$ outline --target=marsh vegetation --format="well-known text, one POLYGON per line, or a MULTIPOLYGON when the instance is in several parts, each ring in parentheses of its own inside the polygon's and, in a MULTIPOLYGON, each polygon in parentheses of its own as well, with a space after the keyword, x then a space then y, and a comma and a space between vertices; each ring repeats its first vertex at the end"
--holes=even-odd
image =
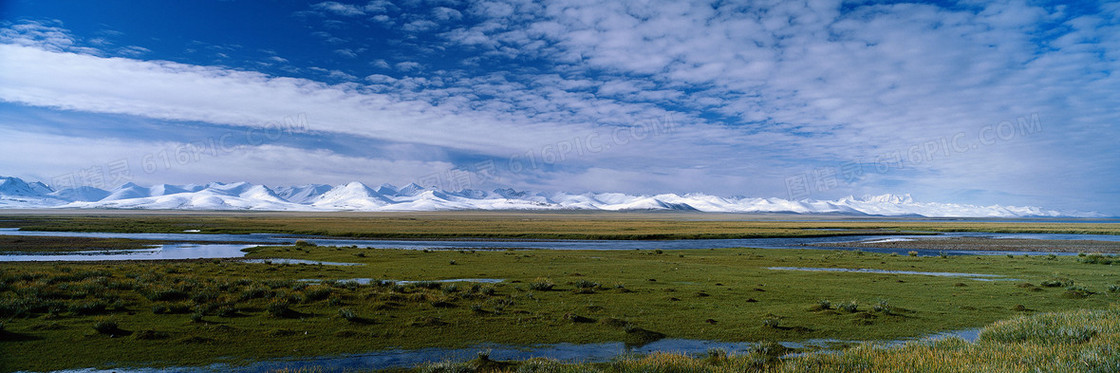
POLYGON ((916 257, 836 251, 758 249, 595 251, 506 250, 500 251, 366 249, 301 245, 255 248, 249 257, 363 263, 359 266, 337 266, 249 263, 227 260, 138 263, 0 263, 0 319, 4 320, 3 370, 43 370, 94 366, 195 365, 231 358, 250 360, 352 353, 390 348, 466 347, 482 343, 520 344, 622 341, 638 345, 666 337, 723 341, 793 341, 817 338, 871 340, 910 337, 937 331, 970 328, 1025 314, 1086 308, 1103 310, 1116 300, 1110 266, 1084 263, 1076 257, 916 257), (1023 281, 984 281, 906 274, 777 271, 766 269, 771 265, 976 273, 1012 276, 1023 281), (504 278, 500 283, 443 283, 434 281, 455 278, 504 278), (352 278, 409 280, 413 283, 338 281, 352 278), (41 351, 61 351, 45 360, 41 351))
MULTIPOLYGON (((555 361, 499 362, 481 357, 469 363, 438 364, 416 368, 423 371, 555 371, 560 372, 721 371, 825 372, 873 368, 877 371, 1018 371, 1026 365, 991 365, 999 357, 1043 356, 1029 365, 1057 371, 1072 364, 1091 368, 1111 363, 1118 344, 1108 311, 1116 303, 1120 284, 1113 276, 1116 259, 1107 255, 918 256, 849 251, 749 249, 561 251, 547 250, 401 250, 319 246, 304 240, 293 245, 251 248, 246 256, 259 262, 222 259, 139 262, 0 263, 0 370, 44 370, 91 367, 181 366, 360 353, 395 348, 463 348, 489 343, 509 345, 616 342, 638 346, 665 338, 759 343, 757 350, 732 354, 716 351, 701 357, 664 354, 624 358, 611 363, 573 365, 555 361), (791 351, 773 342, 826 338, 849 340, 889 340, 990 325, 979 342, 947 340, 886 349, 862 345, 839 353, 786 356, 791 351), (856 272, 777 271, 770 267, 862 269, 856 272), (361 264, 350 266, 288 264, 287 260, 361 264), (983 275, 971 278, 922 275, 947 272, 983 275), (501 279, 497 282, 440 282, 451 279, 501 279)), ((363 237, 578 238, 694 238, 784 236, 927 230, 972 230, 1116 234, 1114 224, 935 223, 931 222, 809 222, 688 220, 656 214, 604 214, 575 218, 559 214, 472 214, 466 213, 295 217, 286 214, 197 216, 125 214, 53 217, 19 215, 1 224, 29 229, 147 232, 201 231, 215 233, 278 232, 363 237)), ((150 242, 30 240, 20 237, 7 241, 14 248, 125 248, 150 242)))

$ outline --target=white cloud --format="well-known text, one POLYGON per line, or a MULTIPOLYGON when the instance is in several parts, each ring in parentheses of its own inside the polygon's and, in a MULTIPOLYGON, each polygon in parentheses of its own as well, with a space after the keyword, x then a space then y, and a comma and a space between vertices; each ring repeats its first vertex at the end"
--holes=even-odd
POLYGON ((419 63, 410 61, 406 61, 404 62, 400 62, 394 65, 397 70, 404 71, 408 71, 420 69, 423 66, 419 63))
MULTIPOLYGON (((188 150, 191 144, 182 142, 125 140, 111 138, 93 139, 22 131, 0 126, 0 135, 7 141, 0 164, 5 173, 17 174, 49 183, 75 177, 77 183, 104 188, 112 188, 129 181, 144 185, 167 183, 185 184, 212 181, 236 182, 245 181, 270 185, 290 185, 294 180, 338 184, 357 180, 375 185, 385 182, 402 184, 453 168, 452 164, 445 162, 367 158, 341 155, 325 149, 304 149, 268 144, 253 146, 244 145, 218 148, 217 152, 188 150), (93 171, 107 173, 113 164, 126 166, 127 176, 100 178, 96 186, 88 176, 93 171)), ((237 131, 236 137, 245 134, 237 131)))
POLYGON ((334 51, 334 52, 339 55, 344 57, 351 58, 355 58, 358 56, 356 52, 350 49, 338 49, 334 51))
MULTIPOLYGON (((52 52, 32 47, 5 44, 0 47, 0 99, 10 102, 71 110, 135 115, 168 120, 192 120, 247 127, 259 126, 293 114, 305 113, 315 130, 349 134, 399 142, 415 142, 476 151, 506 153, 541 140, 580 131, 579 127, 544 123, 513 122, 494 118, 493 113, 468 111, 463 108, 435 106, 424 102, 403 100, 393 96, 368 92, 358 85, 330 85, 310 80, 269 76, 258 73, 161 61, 141 61, 119 58, 107 58, 63 52, 52 52)), ((352 76, 340 75, 350 81, 352 76)))
POLYGON ((415 33, 427 31, 438 27, 438 24, 432 21, 425 19, 421 19, 412 21, 401 26, 401 30, 411 33, 415 33))
POLYGON ((432 9, 432 16, 436 19, 440 21, 453 21, 458 20, 462 18, 462 14, 457 10, 440 6, 442 7, 436 7, 432 9))
POLYGON ((24 46, 33 46, 50 51, 72 51, 94 55, 102 54, 100 50, 78 46, 75 39, 69 34, 68 30, 61 27, 62 22, 57 20, 47 22, 33 21, 25 21, 0 28, 0 42, 24 46))
MULTIPOLYGON (((714 7, 705 4, 667 1, 635 6, 619 2, 552 1, 537 10, 517 2, 477 5, 474 14, 493 18, 443 34, 452 42, 565 63, 579 71, 607 71, 608 80, 593 83, 599 93, 630 107, 635 101, 666 99, 676 106, 725 114, 742 132, 766 134, 779 142, 748 149, 775 163, 791 158, 809 172, 816 164, 852 162, 962 132, 972 135, 985 126, 1038 112, 1058 137, 1044 135, 1014 139, 1024 145, 993 148, 989 157, 974 153, 922 165, 917 176, 904 178, 902 188, 934 190, 945 184, 1034 195, 1043 194, 1031 185, 1052 177, 1074 178, 1065 193, 1086 193, 1101 187, 1100 182, 1120 176, 1118 151, 1106 140, 1080 135, 1086 129, 1102 129, 1120 121, 1120 112, 1106 109, 1120 101, 1120 91, 1104 88, 1120 86, 1117 70, 1120 59, 1114 58, 1120 38, 1115 15, 1106 12, 1064 20, 1068 29, 1040 30, 1042 22, 1060 20, 1060 8, 1049 9, 1019 2, 978 4, 979 13, 921 4, 868 4, 840 14, 840 2, 770 2, 714 7), (523 22, 509 21, 515 14, 532 19, 523 22), (1099 169, 1090 173, 1085 161, 1099 169), (1071 171, 1067 164, 1082 164, 1071 171)), ((571 105, 594 102, 599 111, 604 102, 580 98, 568 89, 571 105)), ((845 186, 827 192, 842 193, 852 189, 845 186)), ((540 96, 545 88, 531 89, 540 96)))
POLYGON ((351 17, 356 16, 360 16, 370 14, 382 13, 390 9, 395 7, 390 1, 382 0, 373 0, 362 6, 331 1, 324 2, 313 4, 310 8, 322 11, 326 11, 338 15, 351 17))
POLYGON ((372 66, 383 69, 390 69, 392 68, 386 60, 382 59, 376 59, 369 63, 372 66))
POLYGON ((117 53, 121 55, 132 57, 138 57, 142 56, 151 52, 149 49, 137 46, 129 46, 117 49, 117 53))
POLYGON ((313 9, 325 10, 338 15, 349 16, 358 16, 366 14, 365 8, 350 4, 344 4, 332 1, 327 1, 311 5, 313 9))

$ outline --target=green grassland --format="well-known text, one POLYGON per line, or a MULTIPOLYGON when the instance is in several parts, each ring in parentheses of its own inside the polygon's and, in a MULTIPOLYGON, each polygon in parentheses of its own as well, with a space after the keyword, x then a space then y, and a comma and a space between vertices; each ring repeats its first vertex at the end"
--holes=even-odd
POLYGON ((754 215, 678 213, 594 212, 480 212, 475 211, 406 213, 230 213, 213 212, 179 213, 133 211, 104 211, 75 213, 9 213, 0 217, 0 227, 16 227, 27 230, 64 231, 145 232, 175 233, 194 228, 204 233, 282 233, 371 238, 473 238, 496 239, 681 239, 822 236, 853 234, 892 234, 902 231, 944 232, 949 231, 971 231, 1005 233, 1053 233, 1120 234, 1120 224, 1039 222, 1027 220, 1020 222, 963 222, 922 219, 854 219, 850 217, 835 217, 834 221, 821 221, 829 217, 790 215, 754 215))
POLYGON ((1113 266, 1076 257, 1016 256, 909 257, 847 251, 735 249, 663 251, 505 251, 419 251, 303 246, 254 248, 251 258, 289 258, 359 263, 363 266, 255 264, 226 260, 102 263, 0 263, 1 371, 97 367, 190 365, 269 358, 357 353, 388 348, 461 347, 486 342, 509 344, 621 341, 638 344, 661 337, 739 341, 795 341, 813 338, 892 339, 987 325, 995 321, 1045 312, 1109 308, 1120 290, 1113 266), (774 271, 769 266, 833 267, 996 274, 1016 281, 988 281, 916 275, 774 271), (357 285, 345 282, 305 283, 299 279, 341 280, 349 277, 420 281, 463 278, 493 278, 506 280, 499 284, 439 283, 357 285))

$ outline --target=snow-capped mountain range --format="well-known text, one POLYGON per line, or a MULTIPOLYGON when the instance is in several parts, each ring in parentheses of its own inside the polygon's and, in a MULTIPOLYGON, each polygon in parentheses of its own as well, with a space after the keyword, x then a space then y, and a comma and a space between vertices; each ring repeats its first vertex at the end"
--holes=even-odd
POLYGON ((27 182, 17 177, 0 177, 0 208, 213 210, 318 211, 424 211, 469 210, 671 210, 734 213, 776 213, 946 217, 1097 217, 1101 214, 1050 210, 1037 207, 985 206, 914 201, 909 195, 884 195, 859 198, 847 197, 836 200, 806 200, 794 201, 778 198, 722 197, 703 194, 684 194, 633 195, 618 193, 553 194, 533 193, 510 189, 445 191, 412 184, 400 188, 385 183, 375 189, 357 181, 335 186, 319 184, 283 187, 272 187, 244 182, 177 185, 160 184, 148 187, 127 183, 113 190, 104 190, 87 186, 56 190, 40 182, 27 182))

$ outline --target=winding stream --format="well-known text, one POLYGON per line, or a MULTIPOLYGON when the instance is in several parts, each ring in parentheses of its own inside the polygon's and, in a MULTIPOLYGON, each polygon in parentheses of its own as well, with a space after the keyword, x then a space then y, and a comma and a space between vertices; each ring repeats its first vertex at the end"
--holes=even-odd
MULTIPOLYGON (((726 239, 638 240, 388 240, 352 239, 265 233, 249 234, 153 233, 63 232, 37 231, 23 231, 13 228, 0 228, 0 235, 42 237, 70 237, 115 238, 187 242, 157 246, 151 249, 123 251, 92 251, 35 255, 0 253, 0 261, 148 260, 179 259, 233 258, 245 256, 243 249, 260 245, 291 245, 297 240, 304 240, 322 246, 354 246, 362 248, 395 249, 539 249, 562 250, 668 250, 746 247, 770 249, 804 249, 843 250, 905 255, 912 250, 923 256, 952 255, 1044 255, 1048 252, 949 250, 831 247, 826 244, 866 240, 907 240, 928 237, 928 235, 851 235, 847 236, 726 239)), ((1030 239, 1120 241, 1119 235, 1036 234, 1002 234, 971 232, 940 233, 939 237, 980 237, 1030 239)), ((1055 255, 1075 255, 1075 253, 1055 253, 1055 255)))
MULTIPOLYGON (((463 362, 476 358, 480 352, 488 352, 491 360, 526 360, 534 358, 545 358, 567 363, 596 362, 606 362, 627 355, 639 355, 657 352, 667 352, 691 355, 702 355, 713 349, 723 350, 731 354, 741 354, 750 352, 757 344, 752 342, 728 342, 680 339, 664 339, 640 346, 633 346, 618 342, 579 344, 564 343, 527 346, 515 346, 495 344, 482 344, 466 348, 445 348, 401 349, 385 350, 359 354, 266 360, 243 365, 216 364, 195 367, 135 368, 111 369, 78 369, 54 371, 53 373, 152 373, 162 372, 185 373, 219 372, 254 373, 306 368, 324 372, 339 372, 412 367, 426 363, 445 362, 463 362)), ((916 340, 934 340, 955 337, 971 342, 979 336, 979 328, 937 333, 922 337, 877 342, 883 346, 893 346, 916 340)), ((831 339, 816 339, 800 342, 779 342, 784 346, 791 348, 829 349, 837 346, 863 342, 831 339)))

